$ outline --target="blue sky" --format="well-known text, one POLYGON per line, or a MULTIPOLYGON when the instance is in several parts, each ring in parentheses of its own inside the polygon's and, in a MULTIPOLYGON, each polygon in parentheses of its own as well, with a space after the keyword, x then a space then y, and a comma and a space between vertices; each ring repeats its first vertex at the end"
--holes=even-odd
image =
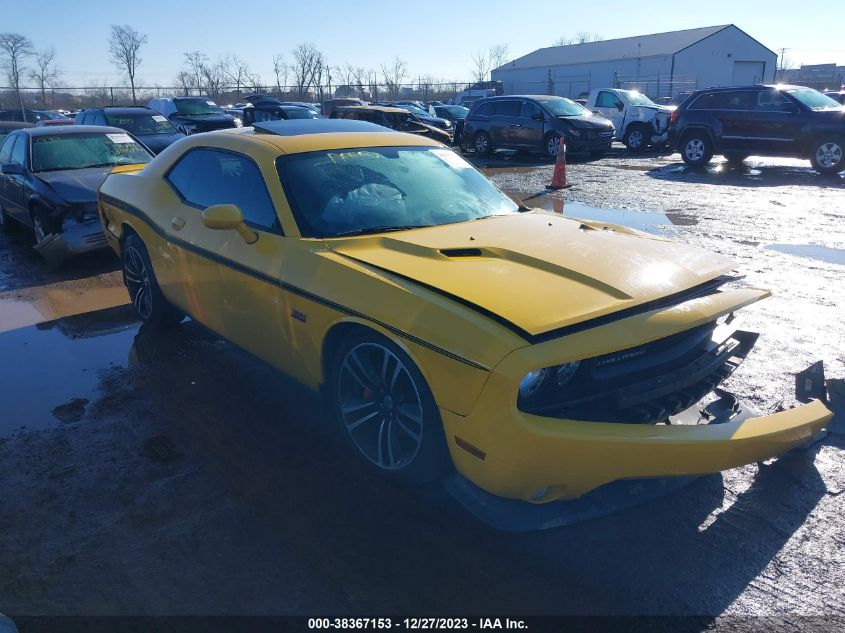
POLYGON ((150 38, 142 51, 137 84, 171 85, 181 65, 183 51, 200 50, 215 58, 230 53, 237 54, 268 82, 272 76, 272 55, 282 52, 289 61, 291 48, 302 41, 314 42, 332 66, 346 64, 375 68, 398 55, 407 63, 409 81, 427 73, 439 78, 460 80, 470 78, 473 52, 506 43, 513 58, 580 31, 596 32, 606 39, 732 22, 773 50, 788 47, 787 56, 796 63, 845 62, 845 39, 841 36, 845 17, 845 0, 694 1, 584 2, 504 0, 429 2, 401 0, 305 0, 268 2, 257 0, 143 0, 130 2, 66 0, 60 8, 47 2, 45 11, 34 10, 33 3, 17 0, 0 0, 0 31, 19 32, 29 37, 38 49, 54 45, 66 85, 121 84, 121 77, 108 60, 107 39, 111 23, 129 24, 150 38))

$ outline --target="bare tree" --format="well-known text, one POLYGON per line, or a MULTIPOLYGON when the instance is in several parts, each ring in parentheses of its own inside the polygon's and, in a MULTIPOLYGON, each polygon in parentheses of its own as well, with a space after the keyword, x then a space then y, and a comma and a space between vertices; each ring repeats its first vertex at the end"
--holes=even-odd
POLYGON ((40 88, 43 107, 47 108, 46 94, 47 87, 55 87, 62 72, 56 66, 54 62, 55 58, 55 49, 51 47, 38 52, 36 56, 36 68, 30 71, 29 76, 40 88))
POLYGON ((223 88, 226 81, 226 77, 223 71, 221 62, 211 63, 204 61, 199 66, 201 81, 200 87, 204 89, 213 100, 219 100, 223 88))
POLYGON ((491 70, 502 66, 509 61, 509 48, 507 44, 499 44, 491 47, 489 50, 489 59, 491 67, 491 70))
POLYGON ((236 55, 229 55, 224 58, 220 64, 222 72, 228 80, 235 84, 236 92, 236 101, 240 101, 241 86, 250 86, 258 90, 256 86, 260 84, 260 78, 251 74, 248 64, 236 55))
POLYGON ((284 60, 283 55, 278 54, 273 56, 273 63, 274 73, 276 80, 276 86, 280 99, 282 95, 282 87, 286 86, 289 68, 287 64, 284 60))
POLYGON ((299 99, 303 99, 305 94, 317 83, 322 76, 324 64, 324 57, 314 44, 310 43, 300 43, 292 52, 293 60, 292 71, 299 99))
POLYGON ((198 89, 202 89, 203 70, 203 66, 209 63, 207 55, 197 50, 183 53, 185 60, 184 62, 187 67, 186 72, 190 74, 192 78, 191 85, 198 89))
POLYGON ((368 69, 365 74, 368 88, 370 95, 370 99, 374 100, 378 100, 379 89, 379 85, 378 76, 376 71, 372 69, 368 69))
POLYGON ((397 56, 393 61, 388 64, 381 64, 381 70, 385 86, 394 99, 398 98, 401 85, 407 73, 407 68, 406 63, 397 56))
POLYGON ((2 64, 10 84, 16 92, 22 115, 24 117, 24 107, 20 87, 20 76, 26 69, 26 58, 34 54, 34 48, 32 42, 26 37, 17 33, 5 32, 0 34, 0 53, 3 57, 2 64))
POLYGON ((475 82, 482 82, 486 80, 487 76, 491 69, 491 63, 489 51, 485 51, 478 51, 471 56, 473 64, 472 77, 475 82))
POLYGON ((596 33, 592 33, 584 31, 581 31, 576 34, 575 39, 575 43, 581 44, 599 41, 603 39, 600 35, 596 33))
POLYGON ((140 33, 128 25, 112 25, 109 41, 109 49, 112 56, 112 61, 121 71, 125 72, 129 80, 132 94, 133 104, 137 104, 135 84, 136 71, 142 60, 138 55, 140 49, 147 41, 147 36, 140 33))
POLYGON ((190 96, 191 90, 192 88, 196 87, 194 76, 189 71, 183 70, 177 74, 175 81, 176 85, 180 87, 184 93, 185 96, 190 96))

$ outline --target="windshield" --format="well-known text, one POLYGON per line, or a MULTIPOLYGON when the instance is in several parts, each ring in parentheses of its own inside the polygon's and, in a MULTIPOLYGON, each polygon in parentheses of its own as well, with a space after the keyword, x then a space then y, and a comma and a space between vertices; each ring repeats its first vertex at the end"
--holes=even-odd
POLYGON ((413 105, 407 104, 403 104, 398 106, 396 106, 407 110, 419 116, 420 115, 427 117, 431 116, 429 112, 418 107, 413 105))
POLYGON ((148 151, 137 143, 127 133, 75 133, 73 134, 37 136, 32 137, 32 172, 38 172, 80 169, 91 167, 108 166, 126 164, 140 164, 149 162, 152 156, 148 151))
POLYGON ((540 100, 540 103, 546 108, 555 116, 582 116, 590 112, 578 104, 566 98, 552 98, 540 100))
POLYGON ((422 128, 422 124, 413 113, 407 112, 385 112, 384 115, 388 123, 389 127, 398 131, 418 131, 422 128))
POLYGON ((144 112, 135 114, 107 114, 106 117, 109 125, 127 130, 137 136, 154 135, 167 135, 176 134, 177 130, 167 118, 162 115, 144 112))
POLYGON ((313 152, 281 156, 276 160, 280 178, 302 235, 306 237, 331 237, 351 233, 375 233, 404 228, 447 224, 518 212, 517 205, 460 156, 448 149, 425 147, 377 147, 313 152))
POLYGON ((842 107, 837 101, 811 88, 797 88, 784 90, 784 92, 788 94, 810 109, 813 110, 839 109, 842 107))
POLYGON ((192 116, 201 115, 224 114, 223 110, 213 101, 199 98, 193 99, 180 99, 174 100, 174 104, 177 110, 180 114, 192 116))
POLYGON ((632 105, 656 105, 650 98, 643 94, 637 91, 627 90, 619 90, 619 92, 623 93, 627 96, 628 102, 632 105))
POLYGON ((285 108, 285 111, 289 119, 310 119, 323 118, 320 114, 306 107, 295 107, 285 108))

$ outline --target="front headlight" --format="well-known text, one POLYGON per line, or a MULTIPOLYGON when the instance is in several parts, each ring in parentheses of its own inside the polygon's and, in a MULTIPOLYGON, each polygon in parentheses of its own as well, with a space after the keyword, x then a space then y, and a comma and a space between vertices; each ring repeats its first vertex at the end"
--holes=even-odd
POLYGON ((549 368, 544 368, 527 373, 520 382, 519 389, 519 395, 524 398, 528 398, 538 393, 540 389, 548 377, 549 373, 549 368))
POLYGON ((530 398, 538 394, 548 385, 553 383, 557 387, 564 387, 573 379, 580 365, 580 361, 572 361, 561 365, 543 368, 529 372, 524 376, 520 382, 519 389, 519 396, 522 398, 530 398))

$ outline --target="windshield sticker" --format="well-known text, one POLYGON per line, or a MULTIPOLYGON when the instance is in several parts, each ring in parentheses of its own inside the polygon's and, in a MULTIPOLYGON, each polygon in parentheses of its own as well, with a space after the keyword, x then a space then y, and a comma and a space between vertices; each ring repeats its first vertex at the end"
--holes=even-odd
POLYGON ((161 115, 152 115, 152 119, 157 122, 163 122, 167 121, 167 118, 161 115))
POLYGON ((466 169, 471 167, 470 164, 451 150, 445 149, 435 149, 430 151, 449 166, 456 169, 466 169))
POLYGON ((118 144, 125 144, 134 143, 131 137, 127 134, 123 133, 124 134, 108 134, 106 135, 113 143, 118 144))

